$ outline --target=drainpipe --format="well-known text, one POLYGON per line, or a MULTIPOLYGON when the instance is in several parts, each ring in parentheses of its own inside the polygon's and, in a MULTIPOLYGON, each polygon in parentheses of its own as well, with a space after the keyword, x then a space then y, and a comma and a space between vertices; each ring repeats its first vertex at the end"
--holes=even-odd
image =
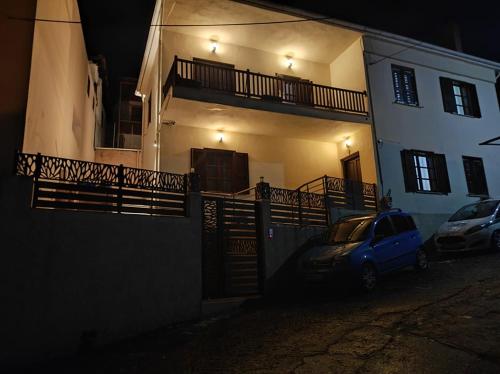
MULTIPOLYGON (((163 58, 162 49, 162 26, 159 26, 159 34, 158 57, 158 65, 157 98, 157 119, 155 135, 156 148, 155 150, 156 154, 155 161, 155 170, 158 171, 160 170, 160 144, 161 138, 160 134, 161 128, 161 117, 162 95, 162 62, 163 58)), ((161 0, 160 11, 159 24, 162 25, 163 23, 163 7, 165 1, 161 0)))
POLYGON ((380 182, 380 190, 382 197, 384 194, 384 185, 383 176, 380 158, 378 147, 378 139, 376 130, 374 109, 372 99, 371 88, 368 70, 369 66, 367 62, 366 54, 364 48, 364 39, 362 39, 362 45, 363 59, 365 71, 365 77, 367 88, 368 101, 370 108, 372 128, 372 137, 373 145, 375 153, 378 172, 378 178, 380 182))

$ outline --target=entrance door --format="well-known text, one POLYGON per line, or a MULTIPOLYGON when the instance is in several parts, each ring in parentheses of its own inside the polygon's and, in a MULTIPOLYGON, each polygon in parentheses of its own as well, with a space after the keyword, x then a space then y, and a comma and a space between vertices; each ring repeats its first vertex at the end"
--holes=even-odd
POLYGON ((342 160, 343 166, 344 179, 361 182, 362 180, 360 161, 360 157, 358 151, 352 155, 347 157, 342 160))
POLYGON ((363 206, 363 187, 360 162, 360 157, 358 151, 356 153, 343 159, 342 159, 344 179, 345 179, 345 191, 348 199, 351 203, 353 209, 359 208, 363 206))
POLYGON ((207 192, 235 193, 247 189, 249 185, 248 158, 248 154, 231 151, 212 149, 197 149, 193 148, 191 151, 191 166, 200 176, 201 190, 207 192))

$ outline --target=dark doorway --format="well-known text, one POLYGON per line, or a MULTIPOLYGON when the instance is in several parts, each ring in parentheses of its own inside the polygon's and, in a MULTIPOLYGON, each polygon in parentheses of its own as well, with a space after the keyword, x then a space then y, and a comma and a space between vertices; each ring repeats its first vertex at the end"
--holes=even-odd
POLYGON ((344 179, 361 182, 362 180, 361 168, 360 161, 360 157, 358 152, 354 153, 354 154, 342 159, 343 171, 344 179))
POLYGON ((249 188, 248 154, 232 151, 212 149, 193 149, 191 151, 191 166, 200 176, 201 190, 209 192, 235 193, 249 188))

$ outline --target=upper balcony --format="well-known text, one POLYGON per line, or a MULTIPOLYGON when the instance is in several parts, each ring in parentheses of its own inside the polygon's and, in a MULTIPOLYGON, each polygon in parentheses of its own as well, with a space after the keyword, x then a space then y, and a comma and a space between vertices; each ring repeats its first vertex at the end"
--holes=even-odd
POLYGON ((317 84, 312 81, 286 75, 267 75, 246 70, 235 69, 233 65, 198 59, 188 60, 175 57, 163 88, 163 98, 173 97, 269 111, 343 121, 364 122, 369 122, 368 103, 366 91, 362 92, 317 84))

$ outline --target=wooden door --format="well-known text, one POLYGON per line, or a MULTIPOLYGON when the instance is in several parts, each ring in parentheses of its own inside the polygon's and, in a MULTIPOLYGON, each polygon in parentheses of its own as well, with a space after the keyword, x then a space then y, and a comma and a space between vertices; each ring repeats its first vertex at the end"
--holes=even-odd
POLYGON ((360 160, 359 152, 347 157, 342 160, 343 166, 344 179, 361 182, 362 180, 360 160))

